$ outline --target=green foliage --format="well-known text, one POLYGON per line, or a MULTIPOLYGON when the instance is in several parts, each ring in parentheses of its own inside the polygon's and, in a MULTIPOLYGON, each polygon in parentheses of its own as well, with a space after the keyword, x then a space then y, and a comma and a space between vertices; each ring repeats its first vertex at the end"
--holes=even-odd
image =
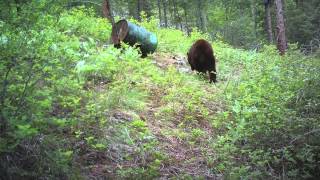
MULTIPOLYGON (((320 107, 319 60, 317 56, 304 56, 292 50, 284 57, 279 56, 274 46, 265 46, 258 52, 235 49, 219 40, 228 40, 228 36, 241 32, 244 37, 234 37, 234 44, 241 43, 248 47, 253 40, 249 13, 240 18, 234 18, 239 14, 231 9, 214 8, 209 14, 218 25, 229 29, 231 33, 219 35, 213 46, 217 60, 219 84, 208 84, 205 79, 193 74, 180 72, 173 66, 161 69, 154 65, 153 56, 141 60, 138 49, 123 44, 123 49, 116 49, 108 44, 111 26, 105 19, 97 18, 91 9, 80 8, 64 11, 61 5, 65 2, 32 1, 21 3, 22 10, 18 13, 14 4, 0 13, 0 71, 4 73, 0 74, 0 174, 9 179, 77 179, 103 172, 109 172, 105 177, 145 179, 159 178, 164 168, 175 167, 175 162, 170 161, 171 152, 167 152, 171 143, 177 143, 179 147, 196 151, 195 155, 200 155, 204 162, 194 161, 195 157, 185 160, 186 164, 198 163, 208 171, 223 175, 226 179, 270 179, 274 178, 305 179, 319 176, 319 112, 320 107), (225 20, 225 10, 230 11, 229 20, 225 20)), ((195 28, 188 37, 180 30, 158 28, 158 20, 141 13, 141 22, 131 20, 157 34, 159 42, 156 56, 168 53, 185 55, 193 42, 201 38, 208 39, 210 35, 201 33, 195 28)), ((205 178, 182 170, 175 178, 205 178)), ((227 2, 217 1, 221 7, 234 5, 234 1, 227 2)), ((215 31, 228 32, 218 27, 215 31)))
POLYGON ((306 45, 307 50, 311 51, 310 47, 311 48, 317 49, 317 45, 319 48, 319 40, 320 36, 318 27, 320 23, 318 20, 320 17, 319 9, 320 5, 319 1, 311 0, 306 3, 299 1, 290 1, 287 3, 285 3, 286 7, 287 21, 286 19, 287 25, 287 30, 288 40, 293 43, 298 42, 300 46, 306 45))
POLYGON ((186 35, 181 31, 173 29, 159 29, 157 32, 157 36, 159 39, 158 47, 158 51, 164 52, 179 53, 187 53, 190 47, 196 40, 201 39, 208 39, 208 35, 204 34, 202 34, 196 29, 194 29, 191 33, 191 34, 190 38, 186 38, 186 35))
POLYGON ((111 25, 106 19, 102 18, 96 18, 94 13, 93 10, 89 9, 90 10, 85 10, 85 6, 81 8, 70 11, 62 13, 58 23, 58 25, 60 28, 59 30, 70 35, 74 35, 80 38, 88 38, 87 42, 83 42, 85 43, 81 46, 85 50, 90 48, 94 47, 88 43, 95 45, 97 39, 99 43, 103 43, 107 42, 110 36, 111 32, 111 25))
POLYGON ((131 124, 131 126, 137 130, 138 131, 142 132, 142 133, 146 132, 147 128, 146 127, 146 123, 144 121, 138 120, 134 120, 131 124))
MULTIPOLYGON (((261 178, 271 176, 284 176, 295 179, 316 176, 318 169, 315 163, 315 159, 311 160, 301 158, 293 152, 303 152, 306 147, 309 151, 307 156, 312 157, 316 156, 319 152, 319 144, 311 138, 316 134, 309 134, 308 143, 297 142, 292 143, 298 134, 295 133, 303 131, 308 133, 309 129, 318 129, 317 118, 313 121, 307 124, 303 121, 310 121, 308 116, 304 117, 303 113, 299 112, 299 102, 305 102, 305 100, 299 100, 295 101, 299 96, 301 90, 308 94, 314 92, 313 87, 307 90, 303 88, 306 80, 319 74, 309 70, 314 68, 319 69, 319 64, 316 59, 306 58, 299 54, 294 52, 289 53, 286 57, 282 58, 276 56, 270 57, 270 50, 267 49, 262 53, 250 55, 244 59, 253 59, 253 61, 247 61, 242 68, 242 73, 241 78, 237 81, 233 81, 228 87, 224 96, 229 106, 229 110, 221 113, 217 120, 220 121, 218 127, 226 130, 225 134, 218 137, 218 143, 214 146, 217 150, 223 163, 220 167, 220 171, 225 171, 232 178, 261 178), (302 162, 309 167, 308 170, 300 168, 298 162, 302 162), (235 161, 236 157, 241 157, 241 161, 235 161), (290 165, 284 167, 283 164, 289 163, 290 165), (273 173, 269 172, 271 168, 275 171, 273 173), (286 156, 283 152, 287 152, 286 156), (225 123, 226 120, 230 122, 225 123)), ((317 101, 317 95, 315 95, 310 99, 317 101)), ((312 106, 311 111, 318 106, 312 106)))
MULTIPOLYGON (((19 21, 20 16, 9 19, 1 22, 1 42, 0 49, 3 59, 0 63, 0 70, 6 74, 1 74, 1 100, 0 104, 1 114, 1 144, 0 153, 20 152, 22 149, 20 147, 32 142, 34 138, 43 134, 48 135, 53 133, 58 136, 62 136, 61 132, 67 132, 75 123, 74 118, 78 117, 81 110, 80 106, 83 100, 87 97, 83 90, 82 85, 78 80, 78 76, 75 70, 76 65, 79 60, 88 58, 95 50, 97 44, 106 41, 110 33, 111 26, 106 24, 104 20, 95 18, 90 11, 76 10, 62 13, 60 17, 45 13, 40 16, 38 16, 42 8, 49 4, 35 4, 33 2, 24 4, 24 8, 36 7, 40 9, 32 14, 38 17, 30 16, 23 17, 25 21, 29 22, 28 28, 24 29, 24 23, 18 24, 22 26, 16 26, 14 18, 19 21)), ((44 158, 51 158, 53 162, 42 161, 38 158, 33 162, 38 165, 30 169, 39 172, 35 174, 26 170, 25 177, 41 177, 47 172, 47 168, 39 168, 45 163, 49 163, 44 166, 58 172, 53 174, 53 177, 62 177, 71 171, 70 162, 73 158, 59 157, 64 155, 75 156, 71 153, 63 153, 54 155, 55 149, 48 149, 48 154, 36 151, 29 153, 44 158), (59 158, 66 160, 60 163, 59 158), (63 165, 60 169, 59 164, 63 165)), ((6 161, 2 160, 1 166, 6 176, 10 177, 14 177, 19 174, 18 172, 10 171, 14 164, 6 164, 6 161)), ((10 154, 9 156, 17 160, 17 162, 21 161, 16 154, 10 154)), ((58 140, 55 145, 60 146, 63 142, 58 140)), ((97 143, 95 147, 101 149, 101 143, 97 143)), ((37 143, 33 146, 42 147, 42 143, 37 143)), ((30 11, 23 12, 21 13, 30 13, 30 11)), ((42 139, 50 138, 46 136, 42 139)))
POLYGON ((191 132, 192 136, 192 138, 196 139, 201 137, 204 136, 205 132, 202 130, 198 128, 195 128, 197 129, 193 129, 191 132))

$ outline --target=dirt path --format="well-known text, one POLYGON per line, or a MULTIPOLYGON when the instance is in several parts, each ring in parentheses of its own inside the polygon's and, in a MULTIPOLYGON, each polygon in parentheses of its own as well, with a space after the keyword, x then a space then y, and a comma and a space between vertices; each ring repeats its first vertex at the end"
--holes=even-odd
MULTIPOLYGON (((156 114, 160 109, 162 105, 161 99, 164 95, 162 90, 154 89, 146 112, 142 116, 148 124, 148 126, 152 133, 157 139, 159 143, 159 149, 167 155, 169 160, 163 164, 160 170, 161 178, 159 179, 166 179, 172 177, 184 177, 184 175, 191 177, 204 177, 207 179, 222 179, 216 172, 212 172, 212 165, 207 157, 215 157, 213 150, 209 145, 210 137, 213 137, 213 129, 205 119, 200 125, 202 130, 203 130, 207 133, 203 137, 195 141, 183 139, 174 133, 175 132, 183 134, 186 133, 191 133, 190 130, 179 126, 179 122, 180 114, 176 114, 175 117, 177 121, 170 121, 161 119, 161 117, 157 117, 156 114)), ((164 69, 171 65, 176 67, 179 71, 186 72, 191 72, 191 71, 187 64, 185 56, 164 54, 160 55, 156 54, 154 58, 156 65, 164 69)))
MULTIPOLYGON (((78 160, 80 164, 85 165, 83 171, 89 179, 116 179, 120 177, 125 177, 142 174, 140 170, 146 170, 156 158, 146 151, 141 154, 139 150, 143 145, 143 140, 136 139, 136 143, 128 143, 127 140, 133 138, 134 134, 130 134, 130 123, 136 119, 141 119, 147 124, 148 129, 156 140, 157 144, 151 151, 161 153, 164 157, 161 161, 160 167, 156 170, 159 175, 156 179, 169 179, 173 178, 180 179, 192 179, 196 178, 205 179, 223 179, 219 172, 214 171, 216 164, 214 164, 216 156, 214 150, 211 146, 213 144, 214 130, 208 119, 204 119, 203 117, 196 114, 193 115, 194 121, 190 122, 185 120, 186 114, 186 110, 180 111, 170 115, 170 120, 164 118, 160 112, 169 102, 163 102, 163 98, 166 94, 166 89, 155 87, 150 88, 151 95, 145 110, 139 114, 132 112, 125 111, 124 109, 118 109, 108 112, 107 116, 110 121, 106 129, 101 130, 109 141, 109 146, 107 151, 96 151, 85 149, 82 157, 78 160), (194 136, 194 129, 201 130, 201 136, 194 136)), ((178 71, 186 73, 192 73, 186 59, 183 55, 175 55, 163 54, 154 54, 152 57, 154 64, 165 70, 170 66, 174 66, 178 71)), ((220 105, 215 102, 204 100, 205 106, 208 107, 215 113, 220 105)), ((206 86, 202 86, 210 93, 215 90, 206 86)), ((104 86, 97 89, 97 92, 102 91, 104 86)))
POLYGON ((190 73, 192 72, 188 64, 186 56, 180 54, 176 54, 160 53, 162 54, 157 53, 152 56, 152 58, 154 63, 159 67, 163 69, 165 69, 169 67, 169 66, 173 66, 176 67, 179 72, 183 72, 190 73))
MULTIPOLYGON (((164 178, 177 177, 175 176, 181 177, 181 175, 188 175, 192 177, 204 177, 207 179, 217 179, 217 177, 214 173, 210 171, 210 163, 209 165, 206 156, 214 156, 214 151, 207 146, 205 138, 194 144, 190 144, 189 142, 179 138, 173 135, 166 135, 164 132, 169 130, 174 132, 175 131, 184 131, 172 122, 166 121, 162 121, 155 116, 159 105, 159 101, 155 99, 150 103, 146 116, 149 128, 156 137, 159 142, 161 152, 164 152, 168 157, 169 161, 164 164, 160 171, 161 176, 164 178)), ((208 129, 208 133, 212 131, 212 129, 208 129)), ((210 133, 207 135, 210 136, 210 133)))

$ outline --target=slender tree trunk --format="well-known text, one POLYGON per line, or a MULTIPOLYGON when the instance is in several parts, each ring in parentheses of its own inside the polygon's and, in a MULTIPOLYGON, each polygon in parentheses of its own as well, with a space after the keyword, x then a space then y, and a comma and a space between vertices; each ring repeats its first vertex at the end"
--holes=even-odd
POLYGON ((138 18, 137 18, 140 22, 141 20, 141 12, 144 11, 147 17, 150 17, 151 15, 151 11, 149 1, 142 0, 138 0, 137 2, 137 6, 138 18))
POLYGON ((178 29, 179 25, 178 26, 178 22, 177 7, 176 0, 173 0, 172 5, 173 3, 173 9, 174 21, 176 29, 178 29))
POLYGON ((205 32, 208 32, 208 22, 210 22, 209 19, 208 12, 208 8, 210 3, 208 3, 208 0, 204 0, 204 2, 203 6, 205 7, 203 12, 204 22, 204 26, 205 32))
POLYGON ((183 5, 184 14, 185 22, 185 28, 188 36, 190 36, 190 32, 191 33, 189 28, 188 21, 187 7, 187 3, 185 2, 183 5))
POLYGON ((146 17, 150 18, 151 16, 151 7, 150 0, 141 0, 141 4, 142 10, 143 11, 146 13, 146 17))
POLYGON ((159 19, 160 27, 162 25, 162 21, 161 10, 161 4, 160 0, 157 0, 158 10, 159 15, 159 19))
MULTIPOLYGON (((5 100, 7 92, 7 87, 9 83, 8 80, 9 75, 14 65, 10 65, 7 68, 6 72, 2 72, 5 73, 3 82, 2 83, 2 87, 0 95, 0 136, 4 136, 4 135, 6 132, 8 123, 3 112, 3 108, 5 105, 5 100)), ((13 60, 12 62, 14 62, 14 57, 13 60)))
POLYGON ((205 0, 201 0, 201 12, 202 24, 203 32, 207 32, 207 26, 208 18, 206 8, 205 9, 207 1, 205 0))
POLYGON ((141 17, 140 14, 142 10, 142 5, 143 7, 142 2, 143 4, 142 0, 138 0, 137 3, 137 7, 138 17, 137 15, 138 19, 137 17, 138 21, 141 21, 141 17))
POLYGON ((164 15, 163 14, 164 18, 165 27, 168 27, 167 12, 167 0, 162 0, 163 5, 163 9, 164 15))
POLYGON ((202 11, 203 11, 202 8, 202 0, 198 0, 197 6, 198 12, 198 21, 197 25, 198 23, 198 28, 202 31, 204 31, 204 21, 202 11))
POLYGON ((135 3, 131 1, 127 1, 128 14, 131 18, 132 17, 136 18, 136 12, 135 3))
POLYGON ((206 2, 206 0, 201 0, 201 7, 200 16, 202 24, 202 30, 203 32, 207 32, 207 20, 208 18, 205 6, 206 2))
POLYGON ((254 25, 253 26, 254 36, 256 40, 257 38, 257 15, 256 11, 257 12, 255 0, 252 0, 251 3, 251 11, 254 25))
POLYGON ((179 14, 178 15, 179 20, 180 30, 183 31, 183 27, 182 22, 183 21, 179 14))
POLYGON ((268 37, 268 41, 271 45, 273 42, 273 36, 272 27, 271 12, 270 7, 271 3, 270 5, 270 0, 266 0, 264 4, 265 6, 265 26, 268 37))
POLYGON ((114 24, 114 20, 111 9, 109 0, 104 0, 102 6, 103 13, 104 17, 106 17, 112 24, 112 25, 114 24))
POLYGON ((283 5, 281 0, 275 0, 276 11, 277 25, 276 29, 277 31, 277 39, 276 37, 277 43, 277 47, 280 53, 280 55, 284 55, 287 48, 287 44, 286 40, 285 29, 283 10, 283 5))
POLYGON ((168 0, 168 5, 167 3, 168 7, 167 5, 168 9, 169 16, 170 18, 168 19, 170 19, 169 23, 171 26, 176 24, 175 21, 174 8, 172 8, 173 6, 173 1, 172 0, 168 0))

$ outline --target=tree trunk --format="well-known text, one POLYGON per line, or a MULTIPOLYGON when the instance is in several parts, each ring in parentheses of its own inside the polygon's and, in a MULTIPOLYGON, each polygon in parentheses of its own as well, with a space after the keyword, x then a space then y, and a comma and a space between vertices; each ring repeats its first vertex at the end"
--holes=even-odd
POLYGON ((112 25, 114 24, 114 20, 111 9, 109 0, 104 0, 102 6, 103 13, 104 17, 106 17, 112 24, 112 25))
POLYGON ((169 20, 168 24, 169 22, 169 26, 171 26, 175 25, 175 20, 174 11, 173 4, 172 0, 167 0, 168 4, 167 3, 168 10, 169 20))
POLYGON ((179 13, 178 15, 179 22, 180 28, 180 30, 183 31, 183 27, 182 22, 182 20, 183 22, 182 17, 180 17, 179 13))
POLYGON ((207 4, 206 0, 201 0, 202 4, 201 2, 201 12, 202 24, 203 32, 207 32, 207 25, 208 19, 207 12, 205 6, 206 8, 206 2, 207 4))
POLYGON ((183 4, 184 15, 185 21, 185 28, 188 36, 190 36, 191 30, 189 28, 188 21, 187 6, 188 6, 186 2, 183 4))
MULTIPOLYGON (((2 83, 2 87, 0 95, 0 136, 4 137, 7 129, 8 123, 6 119, 3 110, 4 105, 5 107, 5 100, 7 92, 8 82, 9 84, 8 78, 11 71, 14 65, 13 64, 8 66, 7 65, 6 71, 4 77, 4 79, 2 83)), ((11 59, 13 59, 12 62, 14 62, 14 58, 11 59)))
POLYGON ((130 18, 131 17, 136 18, 136 13, 135 2, 131 1, 127 1, 128 14, 130 18))
POLYGON ((142 0, 138 0, 137 3, 137 7, 138 17, 137 15, 138 19, 137 17, 138 21, 141 21, 141 17, 142 5, 142 0))
POLYGON ((163 5, 163 9, 164 15, 163 14, 164 18, 165 27, 168 27, 167 12, 167 2, 166 1, 168 0, 162 0, 163 5))
POLYGON ((149 1, 142 0, 138 0, 137 2, 137 6, 138 18, 137 18, 140 22, 141 20, 141 12, 144 11, 147 17, 150 17, 151 15, 151 11, 149 1))
POLYGON ((282 0, 275 0, 276 11, 277 27, 276 26, 277 34, 277 39, 276 37, 277 43, 277 47, 280 53, 280 55, 284 55, 287 48, 286 37, 285 32, 285 28, 283 11, 283 7, 282 0))
POLYGON ((176 29, 180 28, 179 27, 178 21, 178 17, 177 13, 178 15, 177 8, 176 0, 172 0, 174 1, 171 3, 173 3, 173 7, 174 21, 176 29))
POLYGON ((150 18, 152 14, 151 13, 151 7, 150 0, 141 0, 142 10, 143 11, 146 13, 146 17, 150 18))
POLYGON ((113 14, 111 8, 111 6, 109 0, 104 0, 103 5, 103 13, 106 18, 108 18, 111 23, 114 24, 114 19, 113 14))
POLYGON ((252 0, 251 3, 251 11, 254 25, 253 26, 253 30, 255 39, 257 39, 257 35, 258 37, 257 32, 257 12, 255 0, 252 0))
POLYGON ((197 9, 198 13, 198 21, 197 25, 198 23, 198 28, 202 31, 204 31, 204 21, 202 11, 203 11, 202 6, 202 0, 198 0, 197 7, 198 11, 197 9))
POLYGON ((270 5, 270 0, 266 0, 264 4, 265 6, 265 26, 268 37, 268 41, 271 45, 273 42, 273 38, 272 25, 271 14, 270 7, 271 3, 270 5))
POLYGON ((161 4, 160 0, 157 0, 158 10, 159 15, 159 19, 160 27, 162 25, 162 21, 161 10, 161 4))

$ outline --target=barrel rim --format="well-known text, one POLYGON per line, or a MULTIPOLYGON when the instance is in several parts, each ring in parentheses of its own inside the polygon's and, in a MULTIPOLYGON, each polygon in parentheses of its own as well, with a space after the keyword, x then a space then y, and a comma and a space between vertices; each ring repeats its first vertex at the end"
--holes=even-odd
POLYGON ((126 19, 122 19, 120 20, 116 23, 114 24, 112 28, 111 37, 113 44, 120 44, 120 42, 124 40, 127 35, 129 31, 128 25, 129 27, 128 21, 126 19), (124 32, 122 32, 120 31, 124 30, 124 32), (126 25, 124 26, 121 25, 126 25))

